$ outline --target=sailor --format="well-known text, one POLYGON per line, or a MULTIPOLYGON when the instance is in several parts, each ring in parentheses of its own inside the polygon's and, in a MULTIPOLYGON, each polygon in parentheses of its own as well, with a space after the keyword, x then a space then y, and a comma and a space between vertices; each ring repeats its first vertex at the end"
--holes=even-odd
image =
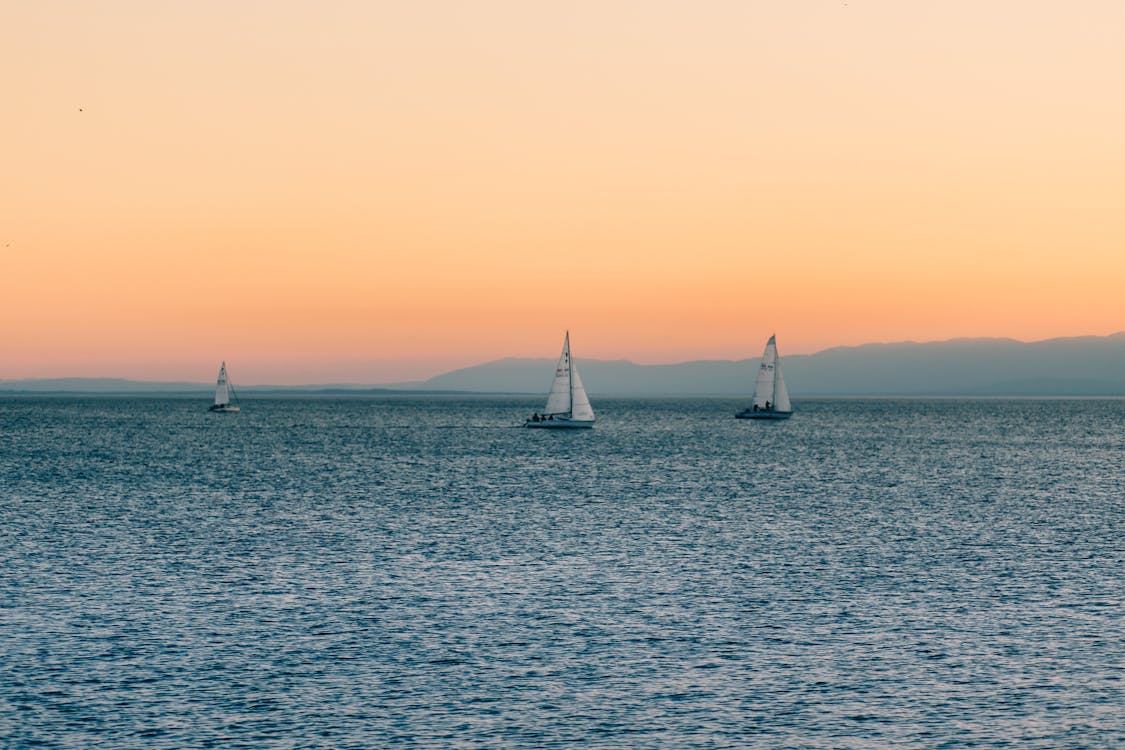
POLYGON ((753 412, 758 412, 759 408, 757 404, 755 403, 753 406, 753 412))
POLYGON ((766 412, 771 410, 771 405, 769 401, 765 401, 765 408, 766 412))

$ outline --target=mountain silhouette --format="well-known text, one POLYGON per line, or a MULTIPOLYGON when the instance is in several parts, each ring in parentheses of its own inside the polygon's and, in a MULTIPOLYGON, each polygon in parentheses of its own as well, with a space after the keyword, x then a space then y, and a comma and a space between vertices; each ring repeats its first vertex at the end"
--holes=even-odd
MULTIPOLYGON (((781 363, 792 398, 823 396, 1125 396, 1125 336, 1124 332, 1111 335, 1056 338, 1032 343, 1000 338, 958 339, 927 343, 901 342, 830 348, 811 355, 784 355, 781 363)), ((741 360, 703 360, 661 365, 643 365, 624 360, 577 359, 587 391, 593 396, 705 396, 750 397, 759 360, 752 358, 741 360)), ((554 358, 505 358, 444 373, 420 382, 373 385, 337 384, 292 386, 240 385, 238 393, 419 393, 452 392, 545 394, 550 386, 556 362, 554 358)), ((51 379, 0 380, 0 393, 208 393, 214 383, 154 382, 107 378, 55 378, 51 379)))

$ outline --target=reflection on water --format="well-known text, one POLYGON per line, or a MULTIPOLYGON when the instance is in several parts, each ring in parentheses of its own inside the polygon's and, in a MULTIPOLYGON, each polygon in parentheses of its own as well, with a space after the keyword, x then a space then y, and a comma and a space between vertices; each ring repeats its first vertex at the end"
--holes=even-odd
POLYGON ((246 399, 240 415, 214 415, 192 399, 0 399, 0 734, 11 745, 116 746, 533 747, 1105 747, 1125 743, 1125 622, 1122 615, 1125 561, 1125 401, 797 401, 795 418, 779 424, 736 421, 733 400, 597 400, 598 428, 566 434, 513 428, 539 403, 533 399, 246 399))

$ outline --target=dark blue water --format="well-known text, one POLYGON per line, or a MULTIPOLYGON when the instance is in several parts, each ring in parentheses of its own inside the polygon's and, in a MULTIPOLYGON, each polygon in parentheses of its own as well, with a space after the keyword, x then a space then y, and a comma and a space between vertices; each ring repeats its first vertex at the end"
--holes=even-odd
POLYGON ((195 399, 0 399, 0 743, 5 747, 538 747, 1083 748, 1125 746, 1125 401, 805 401, 789 423, 737 422, 734 401, 598 401, 598 428, 569 434, 513 429, 539 399, 247 399, 239 415, 214 415, 195 399))

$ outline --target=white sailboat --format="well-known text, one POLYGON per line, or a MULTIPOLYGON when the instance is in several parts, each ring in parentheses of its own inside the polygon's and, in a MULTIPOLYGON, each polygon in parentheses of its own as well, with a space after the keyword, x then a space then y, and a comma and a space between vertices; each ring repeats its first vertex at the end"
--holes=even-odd
POLYGON ((788 419, 793 413, 787 389, 783 378, 780 358, 777 352, 775 335, 771 335, 763 353, 755 387, 752 406, 734 415, 741 419, 758 419, 775 420, 788 419))
POLYGON ((524 423, 524 427, 557 429, 590 428, 594 426, 595 416, 577 369, 570 356, 569 332, 567 331, 562 352, 543 414, 536 413, 524 423))
POLYGON ((216 384, 214 404, 210 407, 209 411, 216 412, 239 412, 240 408, 237 404, 237 396, 233 394, 233 387, 230 385, 224 361, 221 365, 216 384), (231 396, 234 395, 235 403, 231 404, 231 396))

